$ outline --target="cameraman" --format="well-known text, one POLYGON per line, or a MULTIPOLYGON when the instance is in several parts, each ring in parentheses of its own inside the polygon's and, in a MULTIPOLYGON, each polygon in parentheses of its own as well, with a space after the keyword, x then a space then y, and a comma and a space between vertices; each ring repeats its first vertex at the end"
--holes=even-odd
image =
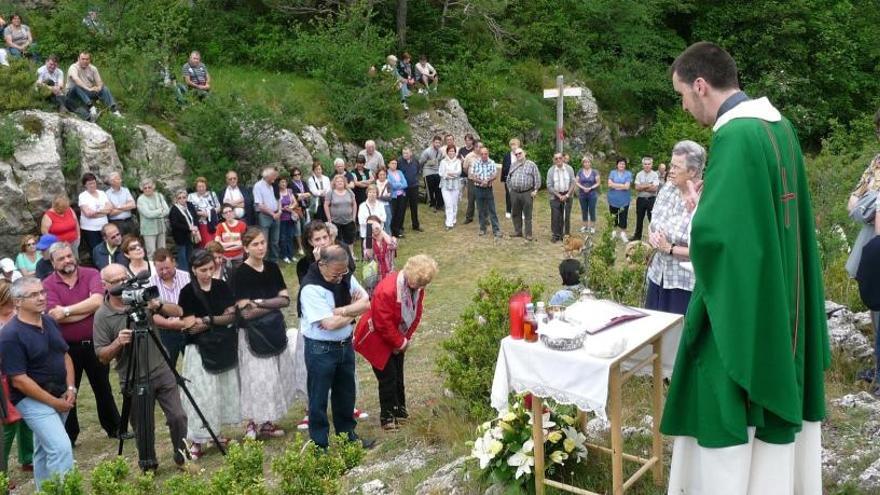
MULTIPOLYGON (((109 364, 115 357, 116 361, 115 368, 119 374, 121 387, 125 388, 131 353, 128 347, 134 336, 129 324, 130 307, 124 303, 121 296, 111 295, 110 289, 128 280, 126 268, 118 264, 110 264, 101 271, 101 278, 104 286, 107 291, 102 304, 96 314, 93 335, 95 351, 101 363, 109 364)), ((145 406, 151 417, 154 412, 153 398, 157 399, 165 415, 173 445, 174 461, 178 466, 182 466, 184 462, 183 452, 187 449, 184 441, 187 431, 187 418, 180 401, 180 393, 173 373, 163 358, 153 339, 146 335, 143 341, 147 345, 140 348, 137 360, 138 375, 134 380, 139 381, 148 377, 152 393, 145 406)), ((154 313, 169 317, 183 317, 183 311, 178 305, 161 301, 157 298, 148 302, 147 308, 154 313)), ((137 395, 133 395, 131 419, 139 438, 143 437, 137 423, 137 395)), ((154 451, 154 445, 139 446, 139 456, 142 448, 154 451)), ((155 468, 157 466, 148 466, 143 469, 155 468)))

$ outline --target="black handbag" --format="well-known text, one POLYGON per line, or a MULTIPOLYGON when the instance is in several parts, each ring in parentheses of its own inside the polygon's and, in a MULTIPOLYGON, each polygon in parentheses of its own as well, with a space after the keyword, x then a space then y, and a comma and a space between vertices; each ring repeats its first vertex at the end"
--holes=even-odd
POLYGON ((288 342, 285 322, 284 317, 280 310, 273 310, 268 313, 260 317, 249 320, 245 320, 243 326, 246 332, 246 339, 249 349, 255 356, 264 358, 277 356, 286 350, 288 342))

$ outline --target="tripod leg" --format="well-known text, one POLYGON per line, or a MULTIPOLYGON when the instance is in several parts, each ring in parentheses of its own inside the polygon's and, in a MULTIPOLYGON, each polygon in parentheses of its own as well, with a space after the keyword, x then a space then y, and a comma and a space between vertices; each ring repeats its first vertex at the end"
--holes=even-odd
POLYGON ((155 451, 154 397, 149 380, 142 380, 135 388, 132 400, 136 413, 132 418, 134 424, 139 457, 139 467, 144 471, 157 469, 158 464, 155 451))
POLYGON ((178 386, 184 393, 206 429, 220 452, 225 456, 227 451, 208 422, 185 383, 186 380, 178 373, 167 351, 162 345, 160 340, 156 333, 155 329, 151 328, 149 334, 172 373, 178 386))

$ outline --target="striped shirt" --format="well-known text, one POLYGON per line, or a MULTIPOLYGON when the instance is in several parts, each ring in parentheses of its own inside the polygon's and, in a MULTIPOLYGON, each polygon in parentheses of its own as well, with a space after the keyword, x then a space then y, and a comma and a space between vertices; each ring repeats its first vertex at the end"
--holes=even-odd
POLYGON ((185 79, 188 75, 192 83, 199 85, 204 85, 207 81, 208 72, 206 67, 203 63, 197 66, 193 66, 188 62, 182 66, 182 74, 185 79))
POLYGON ((151 284, 155 286, 159 289, 160 301, 178 304, 179 295, 183 287, 190 283, 190 275, 185 271, 177 269, 170 286, 166 286, 159 276, 158 271, 154 270, 150 280, 151 284))

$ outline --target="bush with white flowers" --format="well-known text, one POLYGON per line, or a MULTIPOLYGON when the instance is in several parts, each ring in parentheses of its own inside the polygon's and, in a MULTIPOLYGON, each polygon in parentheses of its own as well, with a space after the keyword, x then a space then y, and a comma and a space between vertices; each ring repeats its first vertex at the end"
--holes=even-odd
MULTIPOLYGON (((532 413, 525 403, 523 395, 517 395, 508 410, 501 413, 494 419, 484 423, 477 428, 477 438, 472 444, 471 458, 476 459, 482 472, 494 482, 506 485, 523 485, 532 479, 534 466, 534 442, 532 436, 532 413)), ((557 412, 558 406, 545 407, 542 419, 545 461, 545 475, 551 475, 567 464, 581 462, 587 455, 585 435, 577 429, 574 416, 557 412)))

